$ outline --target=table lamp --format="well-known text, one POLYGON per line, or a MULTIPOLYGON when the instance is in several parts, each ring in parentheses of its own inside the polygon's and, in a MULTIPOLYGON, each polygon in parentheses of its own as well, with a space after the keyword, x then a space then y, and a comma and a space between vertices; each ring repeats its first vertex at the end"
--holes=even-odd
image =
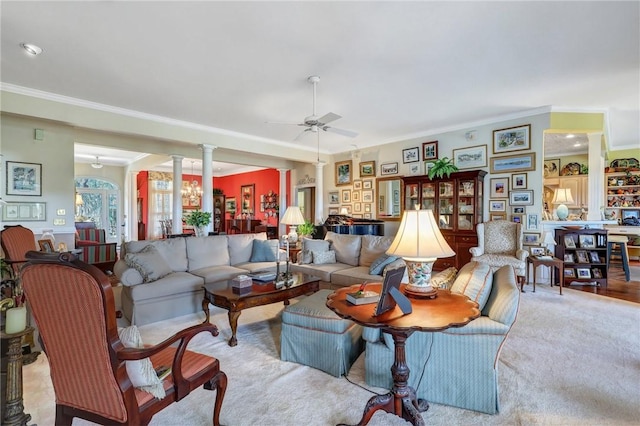
POLYGON ((556 244, 553 231, 546 231, 544 235, 543 244, 544 245, 546 246, 547 250, 547 255, 553 256, 555 255, 555 251, 554 247, 556 244))
POLYGON ((289 229, 288 238, 289 243, 296 243, 298 239, 298 235, 296 231, 296 227, 305 223, 305 220, 299 207, 297 206, 289 206, 280 222, 285 225, 289 225, 289 229))
POLYGON ((421 298, 434 297, 436 293, 430 283, 433 264, 438 258, 455 256, 455 253, 448 244, 439 229, 432 210, 413 210, 405 211, 397 233, 386 254, 402 257, 407 265, 409 283, 405 288, 405 293, 410 297, 421 298))
POLYGON ((342 215, 347 216, 349 213, 347 208, 346 207, 342 207, 340 211, 340 215, 342 215))
POLYGON ((565 203, 574 203, 574 201, 571 194, 571 190, 568 188, 557 188, 554 193, 554 196, 552 202, 554 204, 558 204, 556 212, 558 219, 562 221, 567 220, 568 215, 569 211, 565 203))

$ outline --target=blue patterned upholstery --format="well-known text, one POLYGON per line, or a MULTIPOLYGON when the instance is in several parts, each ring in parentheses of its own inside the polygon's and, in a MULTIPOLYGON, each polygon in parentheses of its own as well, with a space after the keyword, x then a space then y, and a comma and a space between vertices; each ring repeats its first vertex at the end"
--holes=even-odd
MULTIPOLYGON (((498 359, 502 345, 515 321, 518 309, 520 293, 517 286, 514 269, 510 266, 504 266, 494 273, 491 292, 480 317, 461 328, 450 328, 443 332, 415 332, 406 341, 406 358, 410 371, 409 384, 415 388, 418 396, 430 402, 448 405, 493 414, 499 411, 498 387, 498 359)), ((365 377, 368 385, 391 389, 392 381, 390 369, 394 359, 394 348, 392 338, 378 329, 364 327, 363 336, 366 343, 365 358, 365 377)))
POLYGON ((347 373, 352 364, 362 351, 363 343, 361 338, 362 332, 362 327, 348 320, 341 319, 332 311, 326 307, 326 299, 332 290, 321 290, 316 293, 286 307, 282 316, 281 347, 281 360, 294 362, 316 368, 338 377, 347 373))

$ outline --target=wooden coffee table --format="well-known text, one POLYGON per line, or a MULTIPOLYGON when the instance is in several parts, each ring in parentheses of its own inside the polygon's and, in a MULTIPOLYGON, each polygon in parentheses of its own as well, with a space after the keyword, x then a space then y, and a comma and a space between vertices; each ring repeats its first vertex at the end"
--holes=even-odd
POLYGON ((262 282, 254 281, 250 292, 243 294, 234 293, 232 289, 232 281, 228 280, 211 283, 204 285, 204 298, 202 304, 203 311, 206 315, 205 324, 210 321, 209 304, 228 310, 228 316, 232 332, 232 336, 228 342, 229 346, 237 346, 236 336, 238 319, 243 309, 270 304, 283 301, 285 305, 289 305, 289 299, 318 291, 320 279, 314 276, 294 272, 292 285, 276 289, 274 282, 262 282))
MULTIPOLYGON (((349 319, 363 326, 380 328, 393 336, 395 348, 395 358, 391 371, 394 383, 390 393, 372 397, 365 406, 364 414, 358 425, 366 425, 377 410, 383 410, 401 417, 415 425, 425 425, 420 412, 429 409, 428 401, 418 400, 414 389, 408 385, 409 369, 406 362, 405 345, 406 340, 414 331, 442 331, 451 327, 460 327, 481 316, 477 303, 472 301, 465 295, 453 293, 447 290, 439 290, 436 299, 410 299, 413 312, 404 316, 397 305, 393 310, 378 316, 372 316, 376 304, 360 305, 352 305, 346 301, 346 293, 356 291, 358 285, 338 290, 327 297, 327 306, 342 318, 349 319)), ((382 284, 368 284, 367 289, 380 293, 382 284)), ((405 286, 401 285, 401 292, 405 286)))

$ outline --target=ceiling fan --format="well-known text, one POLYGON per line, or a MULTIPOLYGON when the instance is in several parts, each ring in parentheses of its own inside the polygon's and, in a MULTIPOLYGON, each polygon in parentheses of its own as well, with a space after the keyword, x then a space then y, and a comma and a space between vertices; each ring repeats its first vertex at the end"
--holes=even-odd
POLYGON ((299 141, 307 132, 317 133, 321 130, 330 132, 353 138, 354 137, 358 136, 358 133, 348 130, 336 128, 327 124, 341 118, 340 115, 330 112, 321 117, 316 116, 316 92, 317 84, 320 80, 320 76, 311 76, 306 80, 313 85, 313 111, 312 115, 306 117, 302 123, 293 123, 271 122, 267 122, 270 124, 281 124, 301 126, 306 127, 293 141, 299 141))

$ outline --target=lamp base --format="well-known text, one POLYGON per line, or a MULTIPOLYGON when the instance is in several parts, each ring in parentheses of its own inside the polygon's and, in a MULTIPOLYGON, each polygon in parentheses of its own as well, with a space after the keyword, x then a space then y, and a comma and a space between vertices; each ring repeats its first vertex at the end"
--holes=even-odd
POLYGON ((556 213, 558 217, 558 219, 562 221, 567 220, 567 219, 569 212, 567 205, 562 204, 557 207, 556 213))
POLYGON ((407 271, 409 279, 409 284, 405 287, 404 292, 408 297, 419 298, 432 298, 437 296, 437 291, 430 285, 432 269, 435 259, 430 261, 415 261, 407 259, 404 259, 407 266, 407 271))
POLYGON ((431 292, 420 292, 422 291, 415 292, 406 286, 404 290, 405 295, 412 298, 421 299, 433 299, 437 297, 437 291, 433 286, 431 292))

